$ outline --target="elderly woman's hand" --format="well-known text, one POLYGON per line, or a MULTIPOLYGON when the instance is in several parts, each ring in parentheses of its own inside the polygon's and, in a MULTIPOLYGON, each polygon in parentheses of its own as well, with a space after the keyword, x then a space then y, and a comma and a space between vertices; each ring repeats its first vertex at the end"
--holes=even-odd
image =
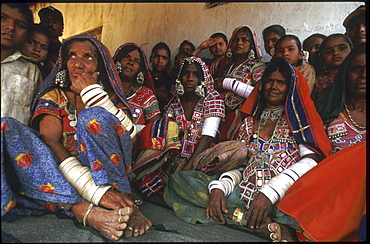
POLYGON ((259 192, 251 203, 250 208, 246 211, 248 211, 245 218, 246 222, 246 225, 253 229, 254 228, 259 228, 262 224, 266 222, 267 216, 272 204, 269 198, 266 197, 263 193, 259 192))
POLYGON ((217 221, 222 223, 226 223, 224 218, 223 213, 228 213, 228 211, 226 207, 226 199, 225 195, 222 190, 218 189, 213 189, 211 192, 211 197, 210 195, 209 203, 206 209, 206 215, 207 219, 211 219, 209 218, 211 217, 217 221))
POLYGON ((81 91, 88 86, 93 84, 97 84, 98 83, 97 80, 99 73, 100 72, 96 72, 91 75, 88 73, 84 72, 83 74, 82 72, 72 84, 70 87, 71 90, 78 94, 80 94, 81 91))
POLYGON ((126 207, 130 207, 132 208, 134 207, 134 203, 133 201, 129 199, 128 194, 119 191, 114 189, 110 190, 108 190, 103 196, 98 204, 108 209, 113 209, 113 210, 122 208, 126 207))

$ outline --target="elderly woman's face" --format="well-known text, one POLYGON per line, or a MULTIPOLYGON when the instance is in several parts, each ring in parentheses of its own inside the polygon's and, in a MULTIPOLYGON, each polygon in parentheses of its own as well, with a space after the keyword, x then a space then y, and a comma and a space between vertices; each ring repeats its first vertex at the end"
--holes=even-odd
POLYGON ((97 57, 93 52, 92 48, 89 43, 80 42, 76 42, 71 44, 70 50, 68 51, 67 64, 67 68, 69 75, 70 81, 73 83, 77 78, 77 77, 83 73, 87 73, 91 75, 97 70, 97 57))
POLYGON ((119 61, 121 63, 122 67, 122 72, 120 73, 121 77, 127 78, 127 79, 131 80, 135 79, 141 68, 140 65, 140 55, 138 51, 139 50, 133 50, 125 56, 119 61))
POLYGON ((251 40, 250 39, 244 31, 240 30, 239 30, 232 39, 231 42, 231 50, 234 56, 235 55, 246 55, 250 51, 251 45, 251 40))
POLYGON ((365 53, 361 53, 352 59, 347 75, 347 79, 349 88, 349 92, 354 96, 359 97, 366 96, 366 55, 365 53))
POLYGON ((286 97, 288 92, 289 80, 288 82, 286 78, 281 72, 277 71, 272 72, 267 78, 267 80, 263 87, 263 94, 266 100, 266 104, 267 108, 271 108, 270 109, 279 107, 285 104, 286 97))

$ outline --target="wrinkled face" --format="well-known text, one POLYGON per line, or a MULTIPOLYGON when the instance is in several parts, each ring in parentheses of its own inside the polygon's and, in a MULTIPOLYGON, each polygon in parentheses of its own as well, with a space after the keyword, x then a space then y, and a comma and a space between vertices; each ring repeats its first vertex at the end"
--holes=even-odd
POLYGON ((169 63, 169 59, 170 60, 168 51, 165 49, 160 48, 155 50, 151 57, 151 61, 153 69, 153 70, 158 71, 164 71, 169 63))
POLYGON ((15 8, 11 8, 6 4, 1 4, 1 46, 5 48, 15 48, 23 43, 27 35, 28 23, 26 17, 22 14, 15 8))
POLYGON ((296 42, 297 41, 291 38, 287 38, 279 43, 280 44, 276 47, 276 51, 275 56, 278 57, 282 57, 287 60, 287 62, 293 66, 296 66, 297 62, 298 64, 299 59, 302 59, 303 55, 303 51, 298 49, 298 47, 296 42))
POLYGON ((179 51, 181 51, 186 52, 191 54, 192 50, 192 47, 188 44, 182 44, 179 49, 179 51))
POLYGON ((349 45, 345 40, 345 39, 341 37, 336 37, 338 38, 332 38, 326 42, 323 53, 322 54, 322 59, 327 68, 339 68, 339 67, 350 52, 351 50, 349 45))
POLYGON ((185 67, 184 68, 183 76, 181 77, 181 81, 184 87, 185 92, 190 93, 194 93, 196 88, 196 86, 200 85, 200 81, 199 78, 201 74, 199 74, 198 70, 195 63, 191 63, 193 64, 190 64, 185 67))
POLYGON ((133 50, 121 59, 120 62, 122 66, 122 71, 120 74, 122 80, 122 77, 125 81, 127 79, 131 81, 132 80, 136 79, 137 75, 141 69, 140 64, 141 64, 140 59, 140 55, 138 50, 133 50))
POLYGON ((354 46, 358 44, 366 42, 366 29, 365 16, 361 15, 360 15, 351 20, 346 30, 346 34, 349 36, 352 41, 353 45, 354 46))
POLYGON ((315 52, 319 51, 321 44, 323 41, 323 39, 319 37, 311 37, 307 42, 305 49, 305 51, 308 51, 309 53, 309 57, 313 57, 312 56, 315 52))
POLYGON ((266 104, 267 108, 276 108, 281 106, 285 104, 286 97, 288 92, 289 85, 290 83, 282 73, 278 71, 274 71, 274 72, 270 74, 267 78, 267 80, 263 87, 263 94, 266 100, 266 104))
POLYGON ((349 92, 355 97, 366 97, 366 53, 362 53, 358 55, 351 61, 347 76, 347 83, 349 87, 349 92))
POLYGON ((93 52, 92 48, 88 43, 80 42, 74 42, 71 46, 68 52, 67 63, 67 69, 69 74, 69 78, 72 83, 83 73, 87 73, 91 75, 97 70, 97 57, 93 52))
POLYGON ((219 37, 216 37, 217 43, 211 46, 209 49, 211 53, 214 57, 221 57, 226 53, 227 45, 223 38, 219 37))
POLYGON ((279 36, 276 32, 272 31, 267 33, 263 36, 264 43, 264 47, 267 53, 272 56, 275 54, 270 52, 272 51, 270 50, 274 49, 275 43, 279 40, 281 36, 279 36))
POLYGON ((28 57, 32 57, 31 61, 37 63, 35 62, 40 62, 46 59, 48 52, 49 44, 49 40, 47 36, 42 33, 37 32, 33 32, 30 36, 28 36, 22 45, 22 46, 21 50, 22 54, 28 57))
POLYGON ((241 30, 239 30, 235 35, 231 41, 231 50, 233 55, 244 56, 242 55, 247 55, 250 50, 251 46, 251 41, 245 32, 241 30))
POLYGON ((57 37, 62 36, 63 28, 64 30, 64 25, 62 25, 60 21, 55 18, 56 17, 49 15, 45 15, 41 20, 40 24, 43 26, 47 27, 52 37, 57 37))

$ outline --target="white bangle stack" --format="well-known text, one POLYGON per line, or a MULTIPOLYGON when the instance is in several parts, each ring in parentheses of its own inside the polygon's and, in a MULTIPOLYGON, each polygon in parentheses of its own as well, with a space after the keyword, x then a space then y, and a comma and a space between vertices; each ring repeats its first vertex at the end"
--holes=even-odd
POLYGON ((240 171, 238 170, 233 170, 224 173, 220 176, 219 180, 214 180, 210 182, 208 188, 210 193, 211 193, 212 189, 219 189, 223 191, 225 195, 225 196, 229 196, 233 191, 236 185, 238 185, 241 180, 242 175, 240 171))
POLYGON ((274 205, 278 200, 283 198, 286 192, 294 183, 296 181, 303 175, 317 165, 316 161, 311 158, 303 158, 298 162, 271 179, 268 183, 262 186, 260 190, 263 194, 267 196, 274 205))
POLYGON ((121 122, 121 123, 130 134, 131 138, 132 138, 137 134, 137 130, 136 127, 129 118, 121 109, 117 109, 109 98, 108 94, 105 92, 101 86, 97 84, 93 84, 93 85, 88 86, 82 90, 80 94, 83 102, 86 106, 87 107, 99 106, 102 107, 117 117, 121 122))
POLYGON ((84 199, 98 206, 100 201, 103 196, 112 186, 104 184, 99 186, 96 186, 92 176, 89 168, 82 165, 79 160, 75 157, 71 156, 66 159, 59 164, 59 169, 68 182, 71 184, 84 199))
POLYGON ((218 131, 219 123, 220 125, 221 118, 219 117, 213 116, 215 117, 208 117, 204 120, 204 124, 203 125, 201 134, 204 135, 210 136, 214 138, 215 138, 218 131))
POLYGON ((253 90, 254 88, 253 86, 246 84, 237 80, 233 78, 225 78, 223 81, 223 88, 233 91, 233 92, 242 97, 247 98, 253 90))

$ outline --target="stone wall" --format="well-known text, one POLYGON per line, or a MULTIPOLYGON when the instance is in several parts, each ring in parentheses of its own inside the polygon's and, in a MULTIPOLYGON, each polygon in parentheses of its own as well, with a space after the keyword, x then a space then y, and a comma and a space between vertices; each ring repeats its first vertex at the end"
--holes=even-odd
MULTIPOLYGON (((50 3, 38 3, 32 6, 35 12, 35 22, 38 23, 37 11, 43 7, 51 5, 60 10, 64 14, 65 26, 62 39, 102 27, 101 40, 113 54, 117 47, 126 42, 134 42, 141 45, 149 58, 151 49, 156 43, 163 41, 167 43, 171 49, 173 58, 177 52, 179 44, 184 40, 189 40, 196 46, 215 32, 224 32, 229 39, 233 30, 240 25, 249 25, 257 32, 261 49, 265 58, 267 57, 263 47, 262 30, 266 27, 273 24, 279 24, 286 28, 287 33, 296 35, 302 40, 314 33, 321 33, 327 35, 334 33, 344 33, 345 29, 342 24, 346 16, 360 5, 365 3, 361 2, 247 2, 243 3, 227 3, 210 9, 208 3, 50 3)), ((209 57, 209 50, 205 50, 199 56, 204 57, 209 57)))

